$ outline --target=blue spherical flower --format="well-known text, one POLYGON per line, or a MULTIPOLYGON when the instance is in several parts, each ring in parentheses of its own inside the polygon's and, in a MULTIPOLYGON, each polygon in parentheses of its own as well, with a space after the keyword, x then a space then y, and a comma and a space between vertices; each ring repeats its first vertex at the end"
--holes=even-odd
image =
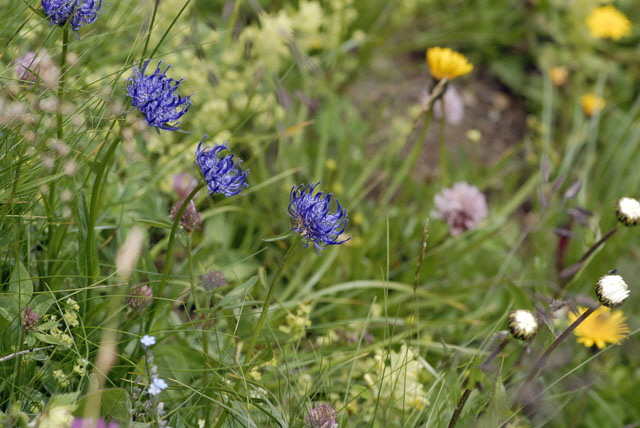
POLYGON ((165 73, 170 67, 169 65, 163 72, 159 69, 163 61, 159 61, 155 71, 150 75, 144 75, 150 60, 146 60, 140 68, 135 68, 128 80, 127 94, 131 99, 131 105, 137 108, 143 114, 148 125, 156 127, 160 129, 174 131, 179 129, 179 118, 186 114, 191 105, 190 96, 182 97, 176 92, 183 79, 177 80, 167 77, 165 73))
POLYGON ((347 213, 331 193, 325 194, 319 191, 314 195, 315 189, 321 182, 315 184, 294 186, 291 190, 288 210, 291 217, 291 230, 300 233, 306 241, 305 246, 312 242, 320 250, 329 245, 338 245, 350 239, 337 240, 344 231, 348 220, 347 213), (337 207, 335 212, 330 212, 332 197, 337 207))
POLYGON ((233 154, 219 158, 218 155, 222 150, 229 150, 226 143, 215 145, 211 150, 208 145, 202 148, 203 140, 208 137, 205 135, 195 152, 196 162, 203 174, 210 194, 223 194, 227 197, 240 193, 247 185, 246 180, 249 170, 243 171, 240 166, 241 160, 234 160, 233 154))
POLYGON ((42 0, 42 6, 47 17, 52 24, 63 26, 68 22, 73 30, 77 30, 85 24, 90 24, 96 21, 100 9, 102 4, 102 0, 42 0))

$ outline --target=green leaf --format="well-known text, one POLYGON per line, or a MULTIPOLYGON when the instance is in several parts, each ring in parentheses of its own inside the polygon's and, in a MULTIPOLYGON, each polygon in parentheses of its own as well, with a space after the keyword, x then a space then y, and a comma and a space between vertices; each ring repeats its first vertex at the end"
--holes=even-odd
POLYGON ((277 241, 284 240, 288 238, 294 234, 290 232, 286 232, 286 233, 281 234, 268 237, 262 239, 262 241, 267 242, 272 242, 277 241))
POLYGON ((35 296, 29 305, 33 310, 36 313, 41 316, 47 313, 47 312, 55 300, 50 294, 40 294, 35 296))
POLYGON ((32 332, 31 334, 39 340, 45 343, 62 346, 64 346, 62 342, 57 338, 51 335, 41 333, 37 332, 32 332))
POLYGON ((29 274, 21 262, 17 262, 12 272, 8 291, 12 295, 11 297, 17 302, 19 310, 26 306, 31 299, 33 291, 33 285, 29 274))
POLYGON ((505 388, 500 376, 498 376, 495 382, 493 391, 487 411, 483 416, 481 422, 475 426, 480 426, 493 427, 502 426, 502 423, 505 422, 511 413, 509 400, 506 393, 505 388))
POLYGON ((18 319, 19 312, 17 303, 13 296, 8 296, 4 297, 0 297, 0 316, 10 323, 18 319))
MULTIPOLYGON (((119 426, 123 428, 130 426, 131 402, 129 395, 126 390, 120 388, 102 389, 102 394, 100 410, 100 417, 112 421, 118 422, 119 426)), ((74 414, 77 417, 81 417, 84 413, 87 400, 86 394, 78 400, 78 406, 74 414)))
POLYGON ((243 283, 237 286, 224 296, 220 301, 218 305, 221 308, 233 304, 235 305, 238 301, 243 301, 245 297, 248 293, 251 288, 257 282, 258 278, 257 276, 253 276, 243 283))

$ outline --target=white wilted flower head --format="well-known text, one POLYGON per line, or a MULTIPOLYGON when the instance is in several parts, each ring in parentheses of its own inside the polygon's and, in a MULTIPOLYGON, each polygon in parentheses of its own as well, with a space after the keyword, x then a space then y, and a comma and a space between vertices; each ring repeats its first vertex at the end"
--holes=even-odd
POLYGON ((531 340, 537 332, 539 325, 538 321, 533 313, 528 310, 514 310, 509 314, 508 321, 509 329, 513 337, 523 340, 531 340))
POLYGON ((622 197, 624 198, 619 199, 617 204, 616 211, 617 216, 619 221, 625 225, 628 226, 636 225, 640 223, 640 203, 637 199, 626 197, 622 197))
POLYGON ((460 234, 467 230, 477 228, 481 221, 487 216, 488 210, 486 199, 484 195, 479 191, 477 187, 470 185, 465 182, 458 182, 451 188, 446 188, 434 197, 435 207, 431 214, 434 218, 443 219, 448 223, 451 234, 455 236, 460 234))
POLYGON ((623 278, 619 275, 613 274, 608 274, 601 277, 596 284, 595 291, 601 304, 610 308, 618 307, 624 303, 628 297, 630 293, 629 289, 623 278))
POLYGON ((307 428, 338 428, 337 417, 336 412, 330 404, 325 402, 321 402, 316 404, 313 408, 309 410, 307 415, 305 418, 305 423, 307 428))

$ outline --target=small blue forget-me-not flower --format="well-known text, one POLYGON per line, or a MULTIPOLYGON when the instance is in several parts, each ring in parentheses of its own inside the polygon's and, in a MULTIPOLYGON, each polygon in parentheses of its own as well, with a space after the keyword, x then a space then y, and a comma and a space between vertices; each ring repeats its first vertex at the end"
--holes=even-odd
POLYGON ((195 161, 204 175, 210 195, 217 194, 222 194, 228 197, 238 194, 247 186, 246 180, 249 170, 243 171, 240 166, 242 162, 240 159, 234 160, 234 154, 219 157, 219 153, 225 150, 229 150, 225 142, 210 149, 208 145, 202 148, 203 140, 209 136, 205 135, 198 145, 195 154, 196 159, 195 161))
POLYGON ((140 340, 141 344, 146 347, 148 347, 156 344, 156 340, 154 336, 146 335, 144 335, 140 340))
POLYGON ((291 230, 300 233, 306 241, 305 246, 312 242, 319 251, 328 245, 338 245, 350 239, 339 240, 339 236, 344 232, 348 220, 347 213, 331 193, 325 194, 319 191, 314 196, 314 192, 320 182, 314 184, 294 186, 291 190, 288 210, 291 217, 291 230), (332 198, 336 203, 336 212, 330 211, 332 198))
POLYGON ((179 120, 189 109, 191 105, 190 95, 186 97, 182 97, 176 92, 183 79, 177 80, 167 77, 166 72, 170 67, 170 65, 163 71, 159 68, 163 61, 159 61, 154 73, 145 76, 146 69, 150 61, 146 60, 139 68, 135 67, 132 74, 128 79, 127 94, 131 99, 131 105, 137 108, 144 115, 146 123, 159 129, 174 131, 178 129, 180 124, 179 120))
POLYGON ((149 394, 154 396, 160 393, 160 392, 168 387, 167 383, 162 379, 160 378, 155 378, 149 386, 148 391, 149 394))
POLYGON ((42 6, 46 16, 52 24, 62 26, 69 22, 70 27, 74 30, 79 30, 83 25, 95 22, 102 4, 102 0, 42 0, 42 6))

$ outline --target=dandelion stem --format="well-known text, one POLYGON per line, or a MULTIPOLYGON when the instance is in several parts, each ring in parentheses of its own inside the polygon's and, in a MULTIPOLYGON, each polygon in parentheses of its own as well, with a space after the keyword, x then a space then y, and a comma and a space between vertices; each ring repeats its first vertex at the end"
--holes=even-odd
POLYGON ((460 416, 464 406, 466 403, 472 391, 472 388, 466 388, 459 400, 457 404, 456 408, 448 425, 448 428, 454 428, 457 424, 457 422, 460 416))
POLYGON ((487 369, 491 363, 504 348, 505 348, 509 341, 511 336, 507 336, 494 350, 480 366, 480 367, 483 371, 487 369))
POLYGON ((545 363, 550 355, 560 343, 568 337, 578 326, 581 323, 597 309, 597 307, 590 307, 575 320, 564 332, 560 334, 543 354, 539 357, 529 374, 525 380, 524 384, 530 382, 537 375, 539 371, 543 369, 545 363))
MULTIPOLYGON (((457 403, 456 408, 452 416, 448 425, 448 428, 454 428, 457 424, 457 422, 468 399, 471 393, 474 388, 467 386, 465 390, 457 403)), ((489 365, 506 346, 510 340, 510 336, 507 336, 494 350, 485 360, 480 366, 481 370, 486 370, 489 365)))
POLYGON ((440 118, 438 137, 439 157, 440 178, 440 182, 442 187, 446 187, 448 183, 448 164, 447 148, 445 142, 445 129, 446 123, 445 102, 444 97, 441 97, 440 102, 441 117, 440 118))

